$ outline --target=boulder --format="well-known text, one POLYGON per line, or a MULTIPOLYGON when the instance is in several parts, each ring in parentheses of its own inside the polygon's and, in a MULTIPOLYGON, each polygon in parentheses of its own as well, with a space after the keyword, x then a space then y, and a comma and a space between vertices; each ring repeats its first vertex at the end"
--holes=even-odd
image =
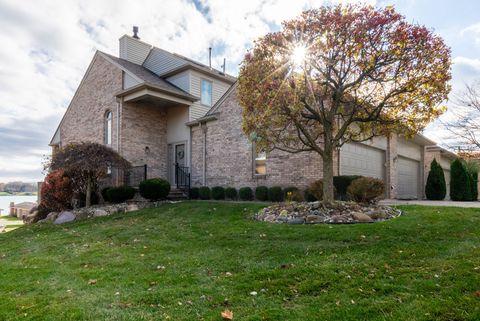
POLYGON ((304 218, 292 218, 287 221, 288 224, 304 224, 305 222, 304 218))
POLYGON ((289 212, 285 209, 283 209, 280 213, 279 215, 282 216, 288 216, 289 212))
POLYGON ((373 222, 373 219, 369 216, 366 214, 359 212, 352 212, 351 215, 353 219, 359 222, 373 222))
POLYGON ((37 220, 38 211, 36 211, 32 213, 24 216, 22 219, 25 224, 32 224, 36 222, 37 220))
POLYGON ((58 212, 50 212, 47 216, 46 218, 47 220, 52 222, 55 221, 59 214, 58 212))
POLYGON ((323 223, 324 221, 322 217, 317 215, 307 215, 305 219, 306 223, 313 224, 323 223))
POLYGON ((66 211, 64 211, 60 213, 56 219, 55 218, 54 224, 62 224, 74 221, 76 217, 75 216, 72 212, 66 211))
POLYGON ((128 204, 126 207, 125 211, 128 212, 136 211, 140 209, 139 208, 137 204, 128 204))
POLYGON ((95 209, 93 212, 93 216, 95 217, 99 217, 108 216, 109 214, 106 210, 100 209, 95 209))

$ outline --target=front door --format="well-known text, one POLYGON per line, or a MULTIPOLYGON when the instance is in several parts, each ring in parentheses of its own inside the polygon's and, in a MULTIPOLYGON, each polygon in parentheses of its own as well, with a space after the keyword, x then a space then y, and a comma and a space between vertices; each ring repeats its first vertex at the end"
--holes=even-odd
POLYGON ((171 159, 173 160, 173 161, 171 165, 171 170, 172 176, 171 174, 172 179, 171 183, 172 185, 176 183, 176 177, 175 164, 177 164, 181 167, 187 166, 186 165, 185 145, 186 144, 183 143, 179 144, 175 144, 174 143, 172 152, 173 154, 171 159))

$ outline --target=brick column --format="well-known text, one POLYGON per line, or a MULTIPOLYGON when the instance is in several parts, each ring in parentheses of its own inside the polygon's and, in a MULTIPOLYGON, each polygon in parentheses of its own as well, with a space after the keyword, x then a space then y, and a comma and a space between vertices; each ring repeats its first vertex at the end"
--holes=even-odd
POLYGON ((387 138, 386 163, 386 197, 392 199, 396 198, 398 189, 397 165, 398 161, 397 146, 397 135, 393 134, 387 138))

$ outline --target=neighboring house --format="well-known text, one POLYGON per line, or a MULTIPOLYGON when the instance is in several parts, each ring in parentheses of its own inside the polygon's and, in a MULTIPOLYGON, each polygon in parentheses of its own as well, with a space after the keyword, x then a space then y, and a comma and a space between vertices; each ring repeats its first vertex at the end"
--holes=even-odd
MULTIPOLYGON (((188 173, 192 186, 231 186, 235 187, 267 185, 294 186, 301 188, 322 177, 322 161, 318 154, 311 152, 292 154, 278 151, 257 154, 253 144, 242 131, 242 113, 236 97, 236 78, 182 56, 152 46, 135 38, 126 35, 120 38, 120 58, 97 51, 50 143, 54 153, 61 147, 73 142, 90 141, 105 144, 116 150, 135 166, 147 166, 147 177, 166 177, 173 185, 179 176, 188 173)), ((363 175, 384 179, 387 187, 386 196, 390 198, 423 198, 429 154, 436 147, 436 143, 418 134, 413 140, 407 140, 397 136, 379 138, 363 143, 348 143, 338 150, 336 157, 336 174, 347 175, 363 175)), ((112 178, 118 185, 124 180, 113 171, 112 178)), ((439 153, 440 162, 448 162, 450 155, 439 153)))

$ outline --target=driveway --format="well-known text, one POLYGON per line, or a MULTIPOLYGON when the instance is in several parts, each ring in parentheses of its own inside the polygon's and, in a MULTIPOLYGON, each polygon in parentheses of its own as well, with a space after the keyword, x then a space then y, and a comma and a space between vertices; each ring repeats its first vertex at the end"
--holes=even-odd
POLYGON ((379 203, 383 205, 413 205, 436 206, 445 206, 454 207, 475 208, 480 208, 480 202, 478 201, 467 202, 457 201, 443 201, 421 200, 405 200, 387 199, 385 200, 381 200, 379 203))

